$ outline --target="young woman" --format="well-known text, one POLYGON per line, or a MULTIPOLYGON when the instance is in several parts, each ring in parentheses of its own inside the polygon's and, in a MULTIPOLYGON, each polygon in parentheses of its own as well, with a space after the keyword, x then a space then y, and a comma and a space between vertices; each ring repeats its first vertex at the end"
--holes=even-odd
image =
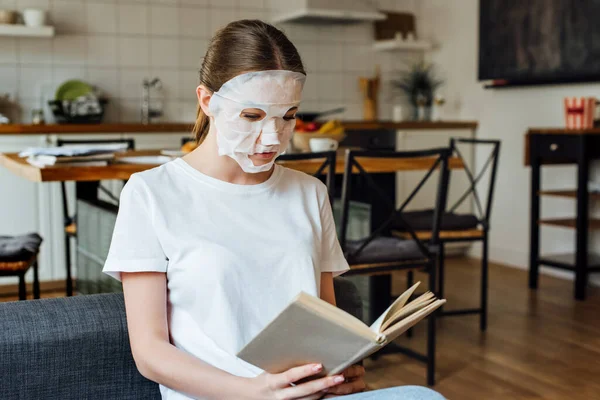
MULTIPOLYGON (((235 357, 236 352, 256 334, 302 289, 335 305, 333 277, 349 269, 339 245, 325 186, 313 177, 274 164, 275 158, 284 151, 291 137, 306 74, 297 50, 281 31, 263 22, 245 20, 231 23, 215 35, 203 60, 197 92, 199 105, 195 134, 200 146, 189 154, 157 168, 133 175, 123 190, 116 224, 104 272, 122 281, 133 357, 141 374, 160 384, 162 399, 313 399, 360 392, 365 389, 363 367, 353 366, 339 375, 293 385, 296 381, 319 372, 322 367, 316 364, 300 366, 278 374, 269 374, 235 357)), ((434 392, 425 388, 405 387, 349 395, 348 399, 442 399, 434 392)))

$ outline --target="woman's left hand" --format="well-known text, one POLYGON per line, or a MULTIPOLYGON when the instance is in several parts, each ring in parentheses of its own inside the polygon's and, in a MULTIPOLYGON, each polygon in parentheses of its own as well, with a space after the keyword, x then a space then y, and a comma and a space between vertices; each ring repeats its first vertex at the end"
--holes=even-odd
POLYGON ((364 381, 365 370, 363 366, 357 365, 353 365, 348 368, 341 373, 346 379, 346 381, 334 387, 329 388, 326 393, 328 393, 323 398, 325 399, 334 397, 339 395, 343 395, 365 391, 366 385, 364 381))

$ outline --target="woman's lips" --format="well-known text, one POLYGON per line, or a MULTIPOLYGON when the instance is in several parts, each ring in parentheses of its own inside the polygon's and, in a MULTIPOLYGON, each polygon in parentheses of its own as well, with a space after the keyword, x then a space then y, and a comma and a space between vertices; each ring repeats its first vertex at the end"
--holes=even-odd
POLYGON ((256 153, 253 155, 261 159, 269 159, 273 157, 276 153, 277 152, 266 152, 262 153, 256 153))

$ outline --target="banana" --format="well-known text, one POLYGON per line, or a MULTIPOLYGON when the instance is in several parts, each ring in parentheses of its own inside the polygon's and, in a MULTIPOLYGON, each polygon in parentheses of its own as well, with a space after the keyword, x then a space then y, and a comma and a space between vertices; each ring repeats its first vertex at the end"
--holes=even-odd
POLYGON ((325 133, 325 134, 330 135, 334 135, 343 134, 345 131, 343 126, 338 126, 333 129, 325 133))
POLYGON ((338 120, 333 119, 329 121, 322 125, 318 131, 318 133, 330 133, 340 127, 341 127, 341 122, 338 120))

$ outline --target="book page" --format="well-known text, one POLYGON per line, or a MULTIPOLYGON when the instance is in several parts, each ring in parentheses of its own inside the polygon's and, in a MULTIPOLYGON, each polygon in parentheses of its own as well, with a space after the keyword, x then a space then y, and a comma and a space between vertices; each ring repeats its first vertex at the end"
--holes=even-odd
POLYGON ((434 294, 430 292, 426 292, 397 311, 394 314, 390 315, 382 325, 380 329, 382 332, 392 325, 413 313, 419 310, 432 303, 435 299, 434 294))
POLYGON ((407 330, 415 325, 434 311, 441 306, 446 303, 446 299, 436 300, 432 303, 423 308, 404 319, 393 325, 382 333, 386 336, 386 344, 392 341, 407 330))
POLYGON ((419 285, 421 282, 417 282, 397 298, 384 313, 382 313, 374 323, 370 327, 371 331, 378 333, 382 332, 381 326, 385 323, 387 319, 394 314, 404 306, 410 297, 419 285))

